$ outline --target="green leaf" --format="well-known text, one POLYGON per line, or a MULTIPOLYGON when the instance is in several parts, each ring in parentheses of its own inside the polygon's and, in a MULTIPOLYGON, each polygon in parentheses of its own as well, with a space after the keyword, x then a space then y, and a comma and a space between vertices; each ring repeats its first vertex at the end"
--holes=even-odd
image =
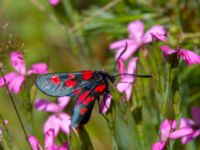
POLYGON ((81 143, 81 149, 84 150, 93 150, 94 149, 88 133, 84 127, 85 126, 79 126, 81 127, 77 128, 78 133, 81 143))
POLYGON ((134 120, 128 104, 122 101, 122 97, 117 90, 115 86, 111 83, 110 82, 111 92, 113 96, 113 101, 112 105, 110 109, 111 109, 108 113, 105 118, 106 118, 107 122, 110 132, 113 137, 113 140, 116 142, 113 142, 113 146, 116 150, 116 145, 119 150, 136 149, 141 149, 140 142, 137 129, 137 126, 134 120))
POLYGON ((77 132, 75 133, 71 128, 71 133, 69 139, 69 141, 70 149, 74 150, 78 149, 83 150, 92 150, 94 149, 92 143, 88 134, 84 127, 85 126, 80 126, 77 128, 76 129, 77 132))

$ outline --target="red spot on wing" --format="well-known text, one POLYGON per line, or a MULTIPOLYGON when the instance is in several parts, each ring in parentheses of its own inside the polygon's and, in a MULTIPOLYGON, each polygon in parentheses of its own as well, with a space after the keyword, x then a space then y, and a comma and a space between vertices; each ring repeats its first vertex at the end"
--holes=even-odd
POLYGON ((74 79, 75 77, 76 76, 72 73, 71 72, 68 76, 69 79, 74 79))
POLYGON ((95 91, 95 92, 99 92, 100 93, 104 91, 106 87, 106 84, 104 84, 96 86, 95 91))
POLYGON ((78 89, 73 92, 74 95, 78 95, 81 91, 81 89, 78 89))
POLYGON ((79 96, 78 101, 76 105, 78 105, 83 102, 88 95, 89 93, 89 91, 87 91, 83 93, 79 96))
POLYGON ((88 80, 92 78, 94 73, 92 70, 87 70, 89 71, 83 71, 82 73, 82 77, 84 80, 88 80))
POLYGON ((84 100, 83 104, 86 105, 94 100, 94 97, 88 97, 84 100))
POLYGON ((88 109, 84 107, 84 109, 83 107, 80 111, 80 115, 84 115, 87 110, 88 109))
POLYGON ((72 80, 67 80, 65 83, 66 86, 71 88, 75 86, 77 84, 76 81, 72 80))
POLYGON ((52 76, 50 79, 51 83, 58 84, 61 82, 60 78, 57 76, 52 76))

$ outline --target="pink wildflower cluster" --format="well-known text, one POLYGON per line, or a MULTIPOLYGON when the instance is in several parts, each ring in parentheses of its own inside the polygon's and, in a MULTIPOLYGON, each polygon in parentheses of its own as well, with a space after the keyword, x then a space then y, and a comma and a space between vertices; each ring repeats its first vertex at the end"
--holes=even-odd
POLYGON ((198 64, 200 63, 200 56, 192 51, 181 48, 176 49, 178 50, 172 49, 168 46, 166 45, 164 45, 159 48, 163 51, 164 58, 165 57, 167 57, 174 54, 175 55, 176 55, 178 59, 181 58, 189 65, 198 64))
POLYGON ((35 108, 40 111, 50 112, 54 114, 50 115, 44 124, 43 129, 44 133, 46 133, 49 129, 53 129, 56 137, 61 129, 64 133, 69 134, 70 132, 71 119, 70 115, 69 115, 63 111, 70 101, 70 97, 66 96, 64 97, 59 97, 57 103, 50 102, 47 100, 41 99, 37 99, 35 102, 35 108))
POLYGON ((156 25, 152 27, 144 33, 144 24, 141 20, 137 20, 128 24, 128 28, 129 38, 124 39, 111 43, 110 48, 111 49, 116 51, 115 56, 116 60, 122 52, 126 43, 128 44, 128 47, 124 54, 121 57, 121 59, 126 60, 128 60, 138 49, 143 47, 143 46, 152 42, 154 41, 152 40, 166 41, 167 37, 166 38, 166 33, 167 33, 163 26, 157 25, 156 25))
MULTIPOLYGON (((136 72, 136 66, 138 59, 138 57, 132 57, 138 49, 142 48, 143 50, 145 45, 151 43, 156 40, 157 41, 161 41, 166 42, 167 40, 167 32, 164 27, 160 25, 156 25, 152 27, 145 32, 144 31, 144 24, 141 20, 137 20, 128 24, 128 29, 129 37, 115 42, 111 43, 109 47, 111 50, 115 50, 115 59, 119 61, 118 62, 118 73, 120 74, 135 74, 136 72), (122 54, 123 51, 126 44, 127 44, 127 48, 125 52, 122 54), (128 65, 126 70, 125 68, 125 64, 128 60, 128 65), (120 59, 118 60, 118 59, 120 55, 120 59)), ((200 56, 192 51, 181 48, 177 50, 172 49, 165 45, 164 45, 159 48, 163 51, 163 53, 164 57, 168 57, 168 56, 173 54, 177 55, 177 58, 182 58, 188 65, 199 64, 200 62, 200 56)), ((135 79, 133 76, 123 75, 122 75, 120 81, 117 85, 117 89, 121 92, 125 92, 126 96, 126 99, 129 100, 131 96, 132 88, 132 84, 130 83, 133 83, 135 79)), ((111 103, 112 97, 112 95, 106 95, 103 100, 101 104, 101 111, 105 113, 109 108, 111 103)))
POLYGON ((8 85, 9 90, 14 92, 15 93, 19 93, 22 85, 24 82, 27 76, 31 75, 32 74, 43 74, 47 73, 47 65, 44 63, 40 63, 34 64, 29 68, 26 67, 23 55, 20 51, 15 51, 10 54, 11 63, 13 67, 16 71, 8 73, 4 77, 0 77, 0 88, 5 86, 6 85, 4 81, 4 79, 5 79, 8 85))
MULTIPOLYGON (((133 57, 134 53, 140 48, 144 48, 144 45, 148 44, 154 41, 155 40, 161 41, 165 41, 167 40, 166 33, 167 33, 163 26, 157 25, 156 25, 152 27, 144 33, 144 24, 141 20, 137 20, 128 24, 128 28, 129 38, 124 39, 111 43, 109 47, 110 47, 111 50, 115 50, 115 57, 116 61, 120 55, 120 58, 117 63, 118 63, 118 73, 121 74, 136 74, 138 57, 133 57), (122 54, 123 51, 126 44, 127 44, 127 48, 125 52, 122 54), (127 67, 126 69, 125 65, 128 61, 127 67)), ((121 75, 121 78, 118 84, 117 83, 117 88, 121 93, 125 93, 126 95, 126 100, 130 100, 132 92, 132 84, 135 80, 134 76, 128 75, 121 75)), ((106 95, 103 100, 101 104, 101 110, 104 114, 109 108, 111 103, 112 97, 112 95, 106 95)))
POLYGON ((200 135, 200 107, 195 106, 195 107, 192 108, 192 114, 193 120, 188 118, 182 118, 180 119, 180 123, 178 123, 174 120, 169 120, 167 119, 162 122, 160 127, 161 135, 160 141, 157 142, 152 145, 152 150, 164 150, 168 141, 174 139, 181 139, 182 144, 185 144, 192 140, 196 138, 200 135), (176 129, 176 127, 178 124, 178 129, 176 129))
MULTIPOLYGON (((44 148, 44 150, 69 150, 69 147, 67 142, 64 142, 62 146, 57 146, 55 143, 55 131, 52 129, 50 129, 46 132, 45 133, 44 148)), ((33 137, 35 136, 30 136, 29 135, 28 140, 31 146, 32 150, 43 150, 42 146, 41 145, 37 139, 38 138, 33 137)))

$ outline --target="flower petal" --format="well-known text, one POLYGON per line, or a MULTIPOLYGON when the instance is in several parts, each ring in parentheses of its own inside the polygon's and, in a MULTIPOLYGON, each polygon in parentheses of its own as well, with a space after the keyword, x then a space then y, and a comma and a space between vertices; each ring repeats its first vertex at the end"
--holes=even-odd
POLYGON ((117 41, 110 44, 109 49, 114 50, 112 49, 117 49, 124 48, 126 45, 127 42, 128 46, 131 42, 131 40, 127 39, 124 39, 117 41))
POLYGON ((167 40, 167 36, 159 33, 152 33, 152 35, 153 39, 157 39, 155 40, 166 42, 167 40))
POLYGON ((166 31, 163 26, 157 25, 156 25, 151 28, 144 34, 143 38, 143 42, 145 43, 149 43, 153 41, 153 36, 151 35, 154 35, 155 37, 155 35, 159 37, 164 36, 166 35, 166 31))
POLYGON ((53 129, 49 129, 45 134, 45 150, 55 150, 54 146, 54 142, 55 134, 53 129))
POLYGON ((33 64, 29 70, 28 68, 28 75, 33 74, 45 74, 49 71, 48 70, 47 64, 43 63, 36 63, 38 64, 33 64))
POLYGON ((194 125, 194 124, 193 120, 186 118, 182 118, 180 121, 180 127, 178 128, 181 128, 190 127, 194 125))
POLYGON ((103 97, 103 98, 100 104, 100 112, 102 113, 106 113, 110 107, 112 99, 112 95, 110 94, 105 94, 103 97))
POLYGON ((49 3, 53 6, 57 6, 60 2, 62 0, 49 0, 49 3))
POLYGON ((19 51, 14 51, 16 52, 12 52, 10 58, 11 56, 11 61, 12 65, 17 71, 18 72, 22 75, 25 75, 26 71, 26 70, 23 54, 19 51))
POLYGON ((68 114, 64 113, 60 113, 62 114, 59 114, 60 124, 60 126, 63 132, 69 135, 70 133, 71 118, 68 114))
MULTIPOLYGON (((128 44, 128 46, 125 52, 121 55, 120 59, 125 60, 126 60, 133 54, 134 54, 139 47, 141 45, 135 44, 128 44)), ((118 49, 115 54, 115 59, 117 60, 122 52, 123 52, 124 48, 125 47, 118 49)))
POLYGON ((57 112, 61 110, 59 106, 55 103, 50 102, 47 100, 41 99, 37 99, 35 102, 35 108, 40 111, 53 112, 57 112))
POLYGON ((69 146, 67 142, 64 142, 62 146, 58 147, 57 150, 69 150, 69 146))
POLYGON ((181 143, 184 144, 186 144, 194 138, 190 135, 189 136, 185 136, 181 139, 181 143))
POLYGON ((62 109, 66 108, 64 107, 67 106, 70 101, 70 97, 69 96, 65 96, 63 97, 59 97, 58 100, 58 104, 61 109, 62 109))
POLYGON ((38 140, 33 136, 28 136, 28 140, 31 146, 32 150, 39 150, 37 149, 42 150, 42 148, 38 140))
MULTIPOLYGON (((117 67, 118 71, 119 74, 123 74, 126 73, 126 69, 125 68, 124 63, 120 58, 117 63, 117 67)), ((121 79, 123 79, 124 75, 120 75, 121 79)))
POLYGON ((193 138, 197 138, 200 134, 200 129, 196 130, 195 131, 192 135, 193 138))
POLYGON ((11 89, 14 93, 18 94, 16 93, 19 93, 21 86, 23 83, 25 79, 25 77, 21 75, 18 75, 11 81, 10 82, 8 85, 10 91, 11 89))
POLYGON ((128 80, 130 79, 125 77, 117 84, 117 90, 118 88, 119 92, 123 92, 130 86, 131 86, 132 83, 130 82, 128 82, 132 79, 128 80))
POLYGON ((144 33, 144 24, 141 20, 137 20, 128 24, 128 31, 131 39, 137 43, 141 43, 141 40, 144 33))
POLYGON ((130 60, 128 64, 127 73, 132 74, 134 74, 136 71, 136 64, 138 60, 138 57, 134 57, 134 58, 130 60))
POLYGON ((131 97, 132 91, 132 84, 131 82, 130 86, 128 86, 125 92, 126 93, 126 97, 127 99, 125 100, 129 101, 131 97))
POLYGON ((171 132, 170 137, 171 139, 175 139, 180 138, 191 134, 195 131, 193 129, 189 127, 184 127, 186 128, 181 128, 175 131, 171 132))
POLYGON ((176 50, 172 49, 166 45, 161 46, 160 48, 163 52, 164 57, 168 57, 168 56, 173 54, 177 52, 176 50))
POLYGON ((195 123, 195 124, 200 125, 200 107, 196 106, 192 107, 192 116, 195 123))
MULTIPOLYGON (((13 72, 9 72, 11 73, 6 74, 4 77, 7 82, 8 83, 14 79, 17 75, 17 73, 13 72)), ((3 77, 1 77, 0 80, 0 87, 3 87, 5 84, 3 77)))
POLYGON ((195 130, 197 131, 193 132, 194 133, 187 136, 184 136, 181 140, 182 144, 186 144, 193 139, 199 136, 200 134, 200 130, 195 130))
POLYGON ((54 129, 55 136, 57 136, 58 133, 60 129, 60 121, 59 117, 58 117, 55 115, 51 115, 46 121, 44 124, 43 129, 44 133, 45 133, 50 129, 54 129))
POLYGON ((179 48, 178 56, 181 56, 184 61, 189 65, 198 64, 200 63, 200 56, 197 54, 189 50, 186 50, 181 48, 180 50, 179 48))
POLYGON ((155 143, 152 145, 152 150, 164 150, 165 148, 166 142, 164 141, 160 141, 155 143))
POLYGON ((161 123, 160 132, 161 130, 161 139, 162 141, 166 141, 168 138, 170 134, 172 127, 172 123, 173 121, 167 119, 165 120, 161 123))

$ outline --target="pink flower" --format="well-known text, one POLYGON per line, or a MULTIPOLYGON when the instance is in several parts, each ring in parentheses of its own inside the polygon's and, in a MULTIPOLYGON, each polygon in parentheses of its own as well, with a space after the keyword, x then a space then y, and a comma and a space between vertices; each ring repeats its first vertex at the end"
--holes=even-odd
POLYGON ((171 133, 176 127, 176 123, 175 121, 166 119, 167 120, 164 120, 161 124, 160 128, 161 134, 160 141, 157 142, 152 145, 152 150, 164 150, 167 143, 168 138, 169 138, 171 133))
POLYGON ((19 93, 20 89, 22 85, 25 80, 26 76, 33 74, 43 74, 47 73, 47 65, 44 63, 33 64, 29 69, 26 68, 24 60, 23 55, 20 51, 16 51, 11 53, 11 62, 13 67, 15 68, 16 72, 11 72, 5 75, 4 78, 3 77, 0 77, 0 87, 4 87, 5 85, 4 79, 5 77, 5 81, 6 79, 9 89, 15 93, 19 93))
POLYGON ((164 57, 168 57, 170 55, 174 54, 178 57, 176 58, 182 58, 188 65, 199 64, 200 62, 200 56, 192 51, 183 49, 184 48, 180 48, 176 49, 178 50, 172 49, 166 45, 162 46, 160 48, 163 52, 164 57))
POLYGON ((171 133, 170 138, 174 139, 179 138, 181 138, 182 143, 185 144, 194 139, 195 138, 197 138, 200 134, 200 107, 193 107, 192 110, 192 114, 193 120, 185 118, 183 118, 181 119, 179 129, 171 133))
MULTIPOLYGON (((129 100, 131 96, 132 90, 132 83, 133 83, 135 79, 133 75, 136 71, 136 63, 138 59, 136 56, 135 58, 131 59, 129 63, 128 64, 127 70, 125 69, 124 62, 120 59, 118 62, 118 70, 119 74, 123 74, 119 76, 121 76, 121 80, 120 81, 117 85, 117 90, 118 88, 119 92, 125 92, 126 94, 126 100, 129 100), (122 75, 125 74, 127 75, 122 75), (131 75, 128 75, 129 74, 131 75)), ((100 111, 101 113, 105 113, 109 110, 112 100, 112 95, 108 94, 105 94, 100 104, 100 111)))
POLYGON ((52 112, 53 113, 46 121, 43 128, 44 133, 45 133, 50 129, 54 129, 56 137, 59 132, 61 129, 64 133, 69 134, 70 132, 71 119, 69 115, 63 112, 63 111, 65 107, 69 102, 70 101, 70 97, 65 96, 63 97, 58 98, 58 103, 53 103, 43 99, 40 99, 36 100, 35 104, 35 108, 40 111, 52 112))
POLYGON ((101 113, 105 113, 109 110, 111 103, 112 99, 112 95, 110 94, 105 94, 103 97, 103 98, 100 104, 100 111, 101 113))
POLYGON ((53 6, 57 6, 60 2, 62 0, 49 0, 49 3, 53 6))
MULTIPOLYGON (((53 129, 49 129, 45 134, 45 141, 44 150, 69 150, 69 146, 68 145, 66 141, 62 146, 57 146, 55 143, 55 133, 53 129)), ((43 150, 43 149, 38 140, 33 136, 29 136, 28 139, 29 142, 31 146, 32 150, 43 150)))
MULTIPOLYGON (((119 83, 117 85, 117 89, 121 92, 125 92, 126 94, 126 99, 129 100, 131 96, 132 90, 132 83, 133 83, 135 79, 134 76, 130 75, 121 75, 121 79, 119 83)), ((135 57, 130 60, 128 64, 127 69, 125 69, 124 62, 121 60, 118 61, 118 72, 121 74, 135 74, 136 72, 136 65, 138 58, 139 57, 135 57)))
POLYGON ((0 143, 1 145, 3 132, 4 127, 8 125, 8 120, 1 120, 3 121, 2 124, 4 126, 3 129, 0 125, 0 143))
POLYGON ((166 145, 166 142, 164 141, 159 141, 155 143, 152 145, 152 150, 164 150, 166 145))
POLYGON ((121 57, 121 59, 126 60, 139 48, 143 46, 145 44, 151 43, 153 40, 153 38, 159 40, 163 41, 166 40, 166 31, 163 26, 157 25, 156 25, 152 27, 145 33, 144 32, 144 24, 142 21, 138 20, 135 21, 128 24, 128 28, 129 38, 120 40, 112 43, 111 44, 109 47, 111 49, 117 49, 115 57, 117 59, 124 49, 124 48, 127 42, 128 46, 128 47, 124 54, 121 57))

